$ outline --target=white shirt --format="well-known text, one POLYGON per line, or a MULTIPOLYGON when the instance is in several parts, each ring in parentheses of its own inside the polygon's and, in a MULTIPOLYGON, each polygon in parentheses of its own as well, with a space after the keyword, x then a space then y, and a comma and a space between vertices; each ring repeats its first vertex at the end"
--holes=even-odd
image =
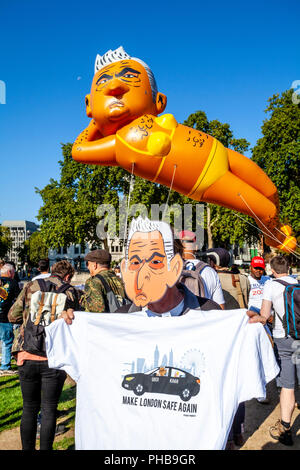
POLYGON ((51 273, 43 273, 45 274, 40 274, 36 276, 31 280, 33 281, 39 279, 43 279, 47 278, 51 276, 51 273))
MULTIPOLYGON (((210 266, 205 266, 202 270, 200 274, 204 282, 205 293, 205 297, 213 300, 220 305, 225 303, 223 292, 219 277, 216 271, 210 266)), ((186 259, 185 269, 189 270, 193 270, 195 266, 199 263, 199 259, 186 259)))
POLYGON ((250 284, 250 288, 248 306, 248 310, 251 306, 255 307, 260 310, 263 297, 263 289, 264 285, 270 278, 271 277, 262 275, 261 279, 257 279, 255 278, 251 275, 248 276, 248 277, 250 284))
POLYGON ((142 449, 146 450, 169 449, 176 450, 221 449, 225 447, 234 416, 239 403, 257 397, 265 396, 265 384, 277 376, 279 370, 271 344, 261 324, 249 324, 245 308, 225 311, 213 310, 208 312, 192 310, 186 315, 171 317, 148 317, 145 311, 128 314, 103 314, 83 312, 75 312, 75 319, 71 326, 58 319, 45 329, 49 367, 65 370, 77 383, 77 396, 75 434, 76 450, 125 450, 142 449), (160 367, 165 371, 165 375, 160 375, 160 367))
POLYGON ((148 315, 146 316, 159 316, 161 317, 166 316, 170 317, 171 316, 177 316, 181 315, 184 309, 184 300, 182 300, 179 304, 172 309, 170 311, 159 314, 150 310, 147 306, 143 307, 142 310, 144 312, 148 315))
MULTIPOLYGON (((284 301, 283 294, 286 286, 280 284, 273 279, 271 279, 264 284, 263 296, 263 300, 267 300, 272 302, 273 308, 277 314, 275 314, 275 324, 273 330, 273 338, 283 338, 286 336, 284 328, 280 320, 277 315, 282 319, 285 312, 284 305, 284 301)), ((283 276, 277 279, 287 282, 291 284, 295 284, 299 281, 291 276, 283 276)))

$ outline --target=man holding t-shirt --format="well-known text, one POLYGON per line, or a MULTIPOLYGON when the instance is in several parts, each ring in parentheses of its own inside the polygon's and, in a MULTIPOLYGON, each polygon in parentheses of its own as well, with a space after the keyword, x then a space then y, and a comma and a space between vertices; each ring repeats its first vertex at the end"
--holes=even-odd
POLYGON ((198 298, 178 283, 183 267, 183 259, 175 252, 173 235, 170 227, 163 222, 139 218, 132 221, 128 235, 125 257, 120 265, 127 295, 133 303, 127 313, 100 314, 85 312, 65 312, 62 316, 65 321, 57 321, 46 328, 47 342, 47 356, 52 367, 65 370, 77 383, 77 401, 75 435, 76 449, 86 450, 107 449, 221 449, 225 448, 231 425, 239 403, 265 394, 265 384, 277 376, 279 369, 269 340, 261 325, 249 325, 245 309, 224 311, 211 300, 198 298), (157 375, 163 366, 166 372, 162 378, 157 375), (208 302, 212 306, 206 311, 208 302))

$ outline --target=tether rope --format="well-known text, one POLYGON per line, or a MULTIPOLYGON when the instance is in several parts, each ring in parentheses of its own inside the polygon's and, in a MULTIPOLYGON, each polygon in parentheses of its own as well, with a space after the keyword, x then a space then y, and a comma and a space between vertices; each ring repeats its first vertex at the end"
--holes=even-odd
POLYGON ((129 185, 128 200, 127 206, 125 223, 124 232, 124 240, 128 239, 127 238, 127 228, 128 216, 130 204, 131 194, 133 190, 134 184, 134 163, 133 161, 132 165, 130 181, 129 185))
POLYGON ((177 167, 176 163, 174 166, 173 174, 170 187, 169 190, 166 203, 165 206, 164 212, 163 212, 162 216, 162 220, 163 220, 167 209, 170 195, 171 190, 172 190, 175 174, 177 167))

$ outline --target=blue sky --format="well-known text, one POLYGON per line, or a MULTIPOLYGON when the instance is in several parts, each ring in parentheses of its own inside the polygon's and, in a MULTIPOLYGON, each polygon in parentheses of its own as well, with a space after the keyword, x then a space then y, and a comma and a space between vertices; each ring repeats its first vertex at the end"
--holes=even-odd
POLYGON ((166 112, 173 114, 180 123, 196 110, 205 110, 209 119, 217 119, 230 124, 236 138, 244 137, 254 146, 261 133, 268 98, 289 88, 294 80, 300 79, 299 42, 299 23, 300 5, 298 0, 238 1, 161 1, 154 0, 150 2, 117 0, 113 2, 52 0, 48 2, 33 0, 0 0, 0 80, 6 83, 6 104, 0 104, 0 153, 1 157, 0 210, 0 223, 7 219, 23 219, 35 221, 42 200, 35 192, 34 187, 43 188, 51 178, 59 178, 58 161, 61 157, 61 143, 72 142, 90 121, 85 114, 84 97, 90 90, 96 54, 122 46, 129 54, 140 58, 149 64, 155 75, 159 89, 169 97, 166 112))

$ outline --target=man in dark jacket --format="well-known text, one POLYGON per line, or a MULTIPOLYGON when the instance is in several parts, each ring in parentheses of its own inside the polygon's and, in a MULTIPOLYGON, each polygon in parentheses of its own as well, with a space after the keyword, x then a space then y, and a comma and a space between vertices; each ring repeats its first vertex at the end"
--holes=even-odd
POLYGON ((13 279, 15 272, 13 266, 9 264, 4 264, 1 269, 0 286, 0 339, 2 342, 2 360, 0 370, 0 376, 14 374, 17 372, 11 369, 11 353, 14 337, 13 330, 13 326, 8 319, 8 311, 18 295, 19 291, 18 283, 13 279))

